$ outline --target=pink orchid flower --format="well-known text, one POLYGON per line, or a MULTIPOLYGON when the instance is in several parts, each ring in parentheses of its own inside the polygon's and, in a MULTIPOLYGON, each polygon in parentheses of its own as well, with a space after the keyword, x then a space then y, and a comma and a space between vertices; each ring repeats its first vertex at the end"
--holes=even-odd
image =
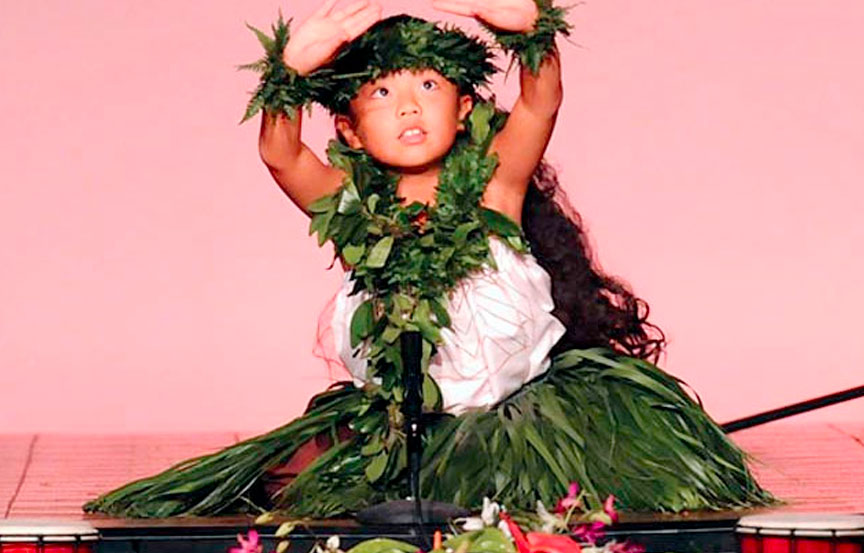
POLYGON ((617 512, 614 507, 614 504, 616 499, 614 495, 610 494, 605 501, 603 507, 604 512, 609 516, 613 523, 617 522, 619 517, 617 512))
POLYGON ((559 500, 554 509, 555 514, 564 514, 572 507, 579 506, 578 496, 580 491, 579 483, 573 482, 569 486, 567 495, 559 500))
POLYGON ((241 534, 236 535, 240 547, 235 547, 229 548, 228 553, 262 553, 263 545, 259 543, 259 535, 257 531, 251 528, 248 533, 248 539, 241 534))
POLYGON ((600 521, 597 521, 592 523, 578 525, 572 529, 573 535, 587 543, 594 544, 605 536, 604 523, 600 521))
POLYGON ((640 545, 628 542, 614 542, 606 546, 608 553, 645 553, 645 548, 640 545))

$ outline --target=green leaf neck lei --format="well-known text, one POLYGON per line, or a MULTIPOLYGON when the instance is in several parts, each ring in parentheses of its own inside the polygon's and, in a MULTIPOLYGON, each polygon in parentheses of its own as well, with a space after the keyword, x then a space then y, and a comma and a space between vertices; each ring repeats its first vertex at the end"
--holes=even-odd
POLYGON ((424 383, 424 406, 430 410, 440 409, 440 394, 428 374, 429 361, 442 341, 440 329, 451 326, 446 304, 448 295, 462 279, 488 266, 496 267, 488 242, 488 233, 495 234, 516 251, 527 252, 528 246, 520 227, 509 217, 480 205, 483 193, 497 166, 497 155, 488 155, 488 149, 495 134, 503 127, 508 113, 495 108, 492 102, 478 102, 466 120, 466 132, 459 136, 442 163, 434 206, 415 202, 404 207, 396 194, 399 177, 361 150, 352 149, 335 140, 329 142, 328 157, 332 165, 344 171, 346 176, 339 190, 314 202, 309 208, 313 215, 309 234, 317 233, 320 246, 331 240, 337 253, 352 270, 353 294, 365 291, 371 296, 355 310, 350 323, 351 348, 368 359, 368 378, 377 384, 368 386, 370 393, 397 404, 402 402, 402 364, 399 336, 406 331, 420 331, 423 341, 421 365, 426 376, 424 383))

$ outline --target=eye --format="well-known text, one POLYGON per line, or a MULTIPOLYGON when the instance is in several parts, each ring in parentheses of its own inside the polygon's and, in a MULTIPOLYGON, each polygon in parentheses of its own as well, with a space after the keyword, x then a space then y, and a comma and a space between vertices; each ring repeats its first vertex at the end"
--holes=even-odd
POLYGON ((438 87, 438 82, 432 79, 426 79, 422 84, 423 88, 426 90, 433 90, 438 87))
POLYGON ((385 97, 389 94, 389 90, 384 87, 380 87, 376 89, 371 93, 372 98, 373 97, 385 97))

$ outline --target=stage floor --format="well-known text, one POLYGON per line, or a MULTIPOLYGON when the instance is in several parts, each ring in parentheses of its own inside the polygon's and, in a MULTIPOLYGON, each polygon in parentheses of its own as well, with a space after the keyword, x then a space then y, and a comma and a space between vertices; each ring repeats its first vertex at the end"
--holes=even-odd
MULTIPOLYGON (((0 507, 4 518, 85 519, 102 531, 104 536, 133 534, 137 531, 159 534, 159 527, 176 534, 178 528, 185 528, 188 533, 223 528, 229 537, 234 530, 249 525, 250 519, 240 517, 166 519, 161 521, 120 519, 82 514, 80 507, 85 501, 130 480, 155 473, 180 460, 214 451, 239 441, 247 436, 227 433, 159 435, 0 435, 0 507)), ((759 481, 786 503, 775 510, 864 513, 864 423, 826 423, 783 421, 735 433, 732 438, 754 457, 753 469, 759 481)), ((717 512, 670 515, 622 514, 622 528, 661 528, 665 526, 697 525, 729 533, 741 512, 717 512)), ((321 532, 331 525, 342 534, 357 525, 350 521, 334 521, 317 525, 321 532)))

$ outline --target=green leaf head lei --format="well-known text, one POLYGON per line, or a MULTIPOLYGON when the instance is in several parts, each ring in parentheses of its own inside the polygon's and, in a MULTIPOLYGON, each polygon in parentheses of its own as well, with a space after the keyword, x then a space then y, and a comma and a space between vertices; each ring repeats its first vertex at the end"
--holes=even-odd
MULTIPOLYGON (((262 109, 272 112, 285 112, 292 118, 297 107, 318 103, 333 113, 347 113, 349 103, 363 84, 395 71, 405 69, 433 69, 458 86, 460 93, 477 93, 499 69, 493 65, 494 52, 480 39, 469 36, 453 25, 439 26, 432 22, 403 14, 381 20, 343 48, 329 64, 303 77, 285 64, 282 55, 290 37, 290 20, 286 23, 280 15, 276 23, 272 25, 273 37, 248 24, 264 48, 265 54, 261 59, 238 67, 261 73, 261 82, 248 105, 242 121, 246 121, 262 109)), ((554 48, 557 33, 567 36, 571 27, 565 18, 568 8, 555 7, 550 0, 535 0, 540 11, 533 31, 525 33, 501 30, 485 24, 484 28, 491 33, 503 51, 516 54, 522 64, 536 74, 545 55, 554 48)))

